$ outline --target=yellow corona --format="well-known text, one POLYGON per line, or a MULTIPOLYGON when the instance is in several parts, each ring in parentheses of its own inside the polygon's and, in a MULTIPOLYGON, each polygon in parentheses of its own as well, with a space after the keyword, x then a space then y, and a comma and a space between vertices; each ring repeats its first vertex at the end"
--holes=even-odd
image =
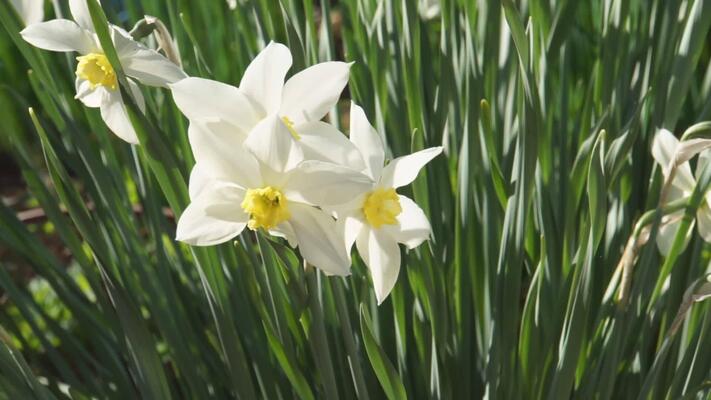
POLYGON ((248 227, 253 230, 261 228, 270 229, 276 226, 280 223, 289 219, 291 215, 288 209, 287 200, 283 193, 278 189, 271 186, 267 186, 262 188, 247 190, 245 197, 241 205, 242 209, 250 216, 248 223, 248 227))
POLYGON ((113 68, 105 55, 100 53, 93 53, 86 55, 77 57, 78 63, 76 71, 76 76, 89 82, 93 90, 98 86, 103 86, 114 91, 117 87, 117 79, 113 68))
POLYGON ((372 227, 377 228, 383 225, 393 225, 398 223, 397 217, 402 211, 398 195, 394 189, 384 189, 380 188, 375 190, 368 194, 363 205, 363 211, 367 221, 372 227))

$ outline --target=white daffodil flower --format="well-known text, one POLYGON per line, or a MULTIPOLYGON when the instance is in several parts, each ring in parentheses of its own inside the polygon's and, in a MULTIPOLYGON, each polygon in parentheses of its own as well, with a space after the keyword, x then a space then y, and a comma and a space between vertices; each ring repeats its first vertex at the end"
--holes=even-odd
POLYGON ((418 6, 418 10, 420 15, 422 19, 426 20, 430 20, 436 18, 440 16, 441 10, 440 0, 420 0, 418 6))
POLYGON ((29 25, 41 22, 44 20, 44 0, 10 0, 10 2, 18 13, 26 26, 29 25))
MULTIPOLYGON (((120 92, 115 72, 102 49, 92 23, 86 0, 69 0, 70 10, 74 20, 58 19, 30 25, 21 32, 22 37, 32 45, 46 50, 62 52, 78 52, 76 75, 76 97, 89 108, 100 108, 102 118, 110 129, 122 139, 130 143, 138 143, 138 139, 129 119, 120 92)), ((112 40, 125 73, 130 77, 150 86, 165 86, 186 77, 185 73, 177 66, 155 51, 147 48, 132 39, 126 31, 116 26, 110 26, 112 40)), ((145 109, 145 103, 139 87, 132 79, 128 79, 129 88, 141 110, 145 109)))
POLYGON ((213 133, 220 135, 234 135, 242 145, 274 170, 285 171, 294 167, 303 159, 313 159, 339 164, 344 162, 362 167, 362 160, 355 146, 333 126, 320 121, 336 103, 348 81, 350 64, 339 62, 326 62, 315 65, 295 74, 285 83, 285 76, 292 63, 290 51, 284 45, 272 42, 258 54, 246 69, 238 88, 227 84, 200 78, 189 78, 172 85, 171 89, 177 106, 190 121, 210 125, 213 133), (280 139, 257 135, 253 130, 261 121, 276 116, 288 129, 273 130, 268 134, 285 136, 280 139))
MULTIPOLYGON (((655 160, 661 166, 665 180, 669 175, 671 169, 676 168, 675 172, 667 198, 667 202, 689 197, 696 186, 696 181, 690 167, 688 160, 700 151, 709 147, 709 143, 702 143, 696 138, 691 145, 695 148, 690 150, 690 145, 680 142, 669 130, 660 130, 655 136, 653 142, 652 153, 655 160)), ((684 211, 682 210, 677 212, 664 216, 657 237, 657 244, 661 254, 668 255, 681 222, 684 211)), ((705 200, 697 211, 696 219, 699 233, 705 241, 711 242, 711 191, 705 194, 705 200)), ((711 159, 711 153, 708 150, 701 152, 697 165, 696 174, 699 174, 711 159)), ((690 239, 691 228, 686 240, 690 239)))
POLYGON ((396 189, 412 182, 420 171, 428 162, 441 153, 443 147, 433 147, 405 156, 396 158, 383 167, 385 157, 384 148, 379 136, 368 120, 363 109, 352 103, 350 114, 350 139, 360 151, 365 163, 364 173, 372 180, 369 189, 345 205, 333 208, 339 218, 339 223, 349 254, 354 242, 361 257, 371 271, 376 297, 379 305, 388 296, 395 284, 399 273, 401 260, 398 243, 403 243, 409 250, 417 247, 428 238, 431 232, 430 223, 421 208, 412 200, 405 196, 397 194, 396 189))
MULTIPOLYGON (((347 167, 313 160, 305 161, 287 172, 275 171, 241 147, 237 135, 210 132, 214 125, 191 122, 191 146, 197 163, 190 176, 189 187, 191 202, 179 219, 176 238, 191 245, 206 246, 226 242, 241 233, 245 227, 254 230, 262 229, 276 236, 285 237, 292 246, 297 246, 306 261, 329 274, 348 275, 350 262, 343 239, 332 216, 316 207, 329 207, 344 203, 367 190, 371 186, 368 177, 347 167)), ((263 120, 255 129, 255 135, 271 136, 268 130, 283 130, 277 134, 288 134, 288 129, 276 115, 263 120)))

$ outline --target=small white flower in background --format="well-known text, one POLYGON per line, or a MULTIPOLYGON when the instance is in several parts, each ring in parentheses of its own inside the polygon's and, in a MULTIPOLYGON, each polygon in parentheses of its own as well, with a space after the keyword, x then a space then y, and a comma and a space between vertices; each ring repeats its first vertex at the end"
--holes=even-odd
MULTIPOLYGON (((329 274, 338 275, 349 275, 350 262, 342 236, 338 232, 336 223, 333 217, 315 206, 328 207, 344 203, 367 190, 371 186, 368 177, 347 167, 313 160, 301 162, 297 167, 285 172, 275 171, 242 148, 236 135, 211 132, 211 125, 192 122, 189 129, 193 131, 191 145, 196 161, 189 184, 191 202, 179 219, 176 239, 193 245, 207 246, 226 242, 241 233, 245 227, 255 230, 261 229, 273 235, 286 238, 292 246, 298 246, 302 255, 307 262, 329 274)), ((256 128, 255 134, 266 137, 274 136, 268 130, 280 130, 288 136, 287 129, 277 116, 270 116, 256 128)))
POLYGON ((10 2, 21 17, 26 26, 44 21, 44 0, 10 0, 10 2))
POLYGON ((257 55, 247 68, 238 88, 227 84, 200 78, 188 78, 172 85, 171 89, 177 106, 189 120, 210 126, 213 134, 220 136, 231 135, 258 158, 275 170, 286 171, 294 167, 304 159, 311 159, 362 166, 362 160, 355 146, 333 126, 321 120, 336 103, 348 81, 350 64, 339 62, 326 62, 315 65, 295 74, 285 83, 285 77, 292 64, 292 59, 289 49, 284 45, 272 42, 257 55), (277 117, 287 129, 261 130, 259 135, 255 133, 257 126, 272 117, 277 117), (285 137, 276 138, 265 135, 282 135, 285 137))
POLYGON ((419 0, 418 10, 420 15, 422 19, 426 20, 430 20, 440 16, 441 11, 440 0, 419 0))
MULTIPOLYGON (((666 180, 673 168, 675 172, 666 201, 666 203, 690 196, 696 185, 696 181, 690 167, 688 160, 701 151, 697 164, 696 174, 699 174, 711 159, 711 154, 707 149, 711 144, 711 140, 705 139, 692 139, 688 141, 680 142, 669 130, 663 129, 657 132, 653 141, 652 153, 655 160, 661 167, 666 180)), ((680 225, 684 210, 664 216, 657 237, 657 244, 662 254, 668 255, 680 225)), ((711 242, 711 192, 706 192, 705 200, 697 211, 696 219, 699 233, 705 241, 711 242)), ((691 228, 687 237, 688 242, 691 232, 691 228)))
POLYGON ((358 252, 370 270, 377 300, 379 304, 388 296, 395 284, 400 270, 400 251, 398 243, 403 243, 409 250, 416 247, 429 238, 431 230, 430 223, 421 208, 412 200, 405 196, 397 194, 396 189, 412 182, 422 168, 442 151, 442 147, 428 148, 409 155, 397 158, 383 167, 385 157, 384 148, 380 138, 369 122, 363 110, 358 106, 352 103, 350 115, 350 139, 360 151, 365 163, 364 172, 371 180, 369 189, 345 205, 332 208, 338 215, 348 253, 355 242, 358 252))
MULTIPOLYGON (((122 139, 130 143, 138 143, 138 139, 129 119, 120 92, 115 72, 104 53, 96 35, 87 6, 86 0, 69 0, 69 7, 74 20, 58 19, 30 25, 20 33, 26 41, 35 46, 46 50, 62 52, 78 52, 76 75, 76 97, 89 108, 100 108, 102 118, 110 129, 122 139)), ((162 87, 186 77, 185 73, 176 65, 155 51, 147 48, 132 39, 124 29, 110 25, 112 40, 125 73, 143 84, 162 87)), ((132 93, 139 107, 144 111, 145 105, 139 86, 131 79, 127 79, 132 93)))

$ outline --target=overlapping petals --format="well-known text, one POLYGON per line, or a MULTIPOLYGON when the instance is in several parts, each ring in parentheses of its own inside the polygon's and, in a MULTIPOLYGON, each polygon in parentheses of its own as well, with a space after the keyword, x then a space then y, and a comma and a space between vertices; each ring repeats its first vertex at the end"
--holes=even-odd
MULTIPOLYGON (((59 19, 29 25, 21 33, 22 37, 32 45, 46 50, 62 52, 76 52, 85 57, 84 64, 80 60, 77 67, 76 98, 84 103, 87 107, 100 108, 101 115, 108 127, 120 138, 130 143, 138 143, 138 138, 128 117, 125 106, 116 82, 115 73, 105 56, 93 27, 86 0, 70 0, 69 5, 73 20, 59 19)), ((110 25, 110 33, 121 64, 128 77, 129 90, 140 109, 144 109, 144 98, 135 81, 148 85, 164 87, 186 77, 185 73, 176 65, 158 53, 133 40, 126 31, 116 26, 110 25)))
MULTIPOLYGON (((673 171, 673 177, 666 201, 666 203, 689 197, 696 186, 696 180, 689 164, 688 160, 701 151, 697 165, 696 173, 698 176, 711 159, 711 153, 707 149, 711 143, 708 139, 694 139, 688 142, 681 142, 670 132, 664 129, 657 132, 653 141, 652 155, 661 168, 666 181, 673 171)), ((657 244, 661 253, 665 255, 670 251, 680 226, 684 211, 682 210, 664 216, 657 237, 657 244)), ((686 243, 690 240, 693 224, 696 223, 699 233, 705 241, 711 242, 711 191, 705 195, 705 199, 697 211, 696 218, 686 235, 686 243)))
MULTIPOLYGON (((363 110, 352 103, 351 112, 350 139, 358 149, 364 162, 361 170, 371 179, 371 186, 369 190, 348 203, 335 208, 339 217, 339 226, 348 250, 355 244, 359 254, 370 270, 378 303, 382 303, 394 287, 399 273, 401 257, 398 243, 404 244, 409 249, 413 249, 423 243, 431 233, 431 228, 428 220, 424 213, 415 202, 405 196, 396 194, 394 190, 410 183, 415 179, 422 168, 442 151, 441 147, 428 148, 407 156, 400 157, 383 166, 385 155, 384 148, 377 132, 367 119, 363 110)), ((357 169, 357 165, 350 166, 357 169)))

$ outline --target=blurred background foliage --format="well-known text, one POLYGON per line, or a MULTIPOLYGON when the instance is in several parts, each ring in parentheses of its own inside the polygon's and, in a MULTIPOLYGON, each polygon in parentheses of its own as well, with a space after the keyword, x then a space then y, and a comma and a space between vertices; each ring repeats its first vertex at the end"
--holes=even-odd
MULTIPOLYGON (((143 146, 133 148, 109 133, 96 111, 74 100, 74 56, 35 50, 18 36, 23 24, 7 1, 0 3, 0 281, 0 399, 177 398, 488 398, 492 399, 637 398, 707 398, 711 385, 711 308, 700 300, 708 295, 709 247, 693 229, 693 216, 711 180, 711 170, 705 171, 686 209, 683 229, 669 255, 662 258, 653 242, 662 216, 658 206, 662 176, 649 153, 654 131, 663 127, 679 134, 711 114, 711 71, 709 37, 711 2, 704 0, 426 0, 235 0, 234 8, 222 0, 101 1, 108 21, 129 29, 146 14, 161 18, 176 39, 187 74, 237 84, 250 59, 271 39, 288 45, 294 56, 294 71, 324 60, 354 61, 349 89, 330 120, 346 131, 350 98, 361 105, 387 143, 390 158, 440 143, 446 148, 408 190, 429 216, 433 227, 432 242, 404 255, 399 281, 388 300, 377 308, 366 269, 356 256, 350 278, 328 278, 316 271, 304 271, 284 242, 248 232, 233 243, 210 248, 193 248, 174 242, 175 218, 187 204, 186 180, 193 163, 184 120, 167 90, 143 88, 148 106, 146 116, 135 120, 143 146), (650 238, 637 255, 626 296, 620 300, 622 252, 639 218, 651 211, 650 238), (693 230, 690 242, 684 247, 685 230, 693 230)), ((69 15, 65 1, 46 1, 46 17, 69 15)), ((95 21, 104 18, 95 7, 95 21)))

